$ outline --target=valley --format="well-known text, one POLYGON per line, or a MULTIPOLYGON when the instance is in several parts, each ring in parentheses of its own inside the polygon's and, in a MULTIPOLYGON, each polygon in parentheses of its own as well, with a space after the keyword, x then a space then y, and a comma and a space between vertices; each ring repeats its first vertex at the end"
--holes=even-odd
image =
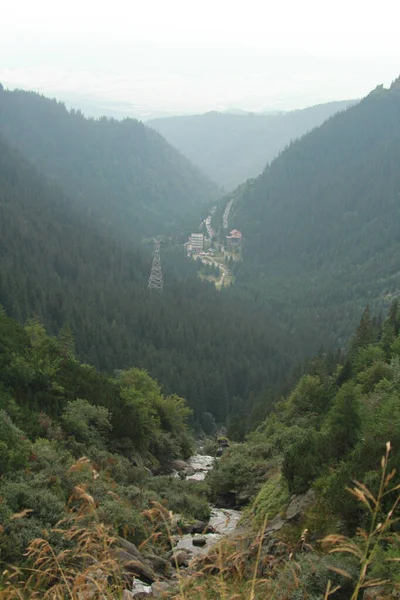
POLYGON ((178 600, 390 600, 399 591, 400 353, 400 172, 400 82, 398 78, 387 88, 379 86, 358 102, 329 103, 279 115, 216 114, 160 120, 153 127, 169 129, 165 139, 148 125, 132 119, 88 119, 80 112, 36 93, 0 88, 0 566, 0 600, 128 600, 145 597, 178 600), (170 145, 175 134, 183 144, 170 145), (200 121, 203 137, 195 136, 200 121))

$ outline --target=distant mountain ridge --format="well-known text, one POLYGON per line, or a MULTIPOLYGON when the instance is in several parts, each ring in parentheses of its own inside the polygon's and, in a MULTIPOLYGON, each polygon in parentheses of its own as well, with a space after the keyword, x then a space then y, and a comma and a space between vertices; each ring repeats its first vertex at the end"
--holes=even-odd
POLYGON ((267 163, 276 157, 290 142, 306 133, 337 112, 345 109, 356 101, 351 100, 318 105, 299 110, 281 113, 255 113, 236 111, 219 112, 213 111, 205 114, 154 119, 146 122, 160 133, 175 147, 197 165, 213 180, 226 189, 231 190, 248 179, 259 175, 267 163))
POLYGON ((0 134, 27 157, 40 172, 64 189, 69 196, 79 200, 88 213, 100 215, 104 223, 119 232, 137 237, 161 233, 178 228, 187 215, 201 204, 209 202, 219 194, 219 188, 153 130, 142 123, 132 119, 118 120, 102 118, 98 120, 85 118, 80 111, 68 111, 63 104, 36 94, 19 90, 9 91, 0 88, 0 134))

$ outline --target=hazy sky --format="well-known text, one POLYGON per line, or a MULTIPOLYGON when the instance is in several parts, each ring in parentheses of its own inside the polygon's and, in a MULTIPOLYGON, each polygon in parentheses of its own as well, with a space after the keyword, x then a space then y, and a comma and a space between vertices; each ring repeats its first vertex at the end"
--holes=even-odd
POLYGON ((239 108, 250 110, 266 110, 298 108, 330 100, 362 97, 378 84, 388 84, 400 74, 400 1, 384 0, 372 3, 368 0, 240 0, 133 0, 126 2, 119 0, 0 0, 0 81, 7 87, 21 87, 57 97, 93 113, 104 112, 147 116, 239 108))

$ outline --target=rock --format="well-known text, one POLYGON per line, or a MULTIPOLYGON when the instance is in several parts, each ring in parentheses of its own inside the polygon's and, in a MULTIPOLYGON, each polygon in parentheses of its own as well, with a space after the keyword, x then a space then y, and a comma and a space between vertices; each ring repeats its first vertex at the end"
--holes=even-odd
POLYGON ((232 491, 228 492, 223 492, 219 494, 218 494, 217 498, 215 502, 215 506, 218 508, 234 508, 236 505, 236 492, 232 491))
POLYGON ((153 571, 162 575, 168 576, 170 573, 170 565, 168 561, 161 557, 157 555, 150 553, 145 552, 144 556, 146 560, 146 564, 148 564, 153 571))
POLYGON ((385 594, 385 590, 384 586, 377 586, 375 587, 367 588, 364 592, 363 596, 363 600, 389 600, 389 596, 386 592, 385 594))
POLYGON ((134 596, 132 592, 128 590, 124 589, 122 595, 122 600, 132 600, 134 596))
POLYGON ((152 597, 152 587, 145 584, 142 581, 136 580, 133 581, 132 589, 131 593, 133 598, 137 600, 144 598, 148 599, 146 598, 152 597))
POLYGON ((119 536, 118 541, 118 546, 127 553, 139 560, 143 558, 141 554, 135 545, 127 540, 119 536))
POLYGON ((168 466, 170 469, 171 470, 179 472, 185 471, 187 467, 188 466, 186 462, 182 460, 174 460, 168 463, 168 466))
POLYGON ((187 566, 188 564, 189 558, 190 558, 188 553, 184 551, 177 551, 179 552, 174 552, 170 559, 170 563, 174 568, 178 567, 187 566))
POLYGON ((286 519, 289 521, 298 519, 303 516, 307 509, 312 505, 315 500, 315 492, 310 489, 306 493, 298 495, 293 497, 287 509, 286 514, 286 519))
POLYGON ((285 521, 279 516, 281 515, 276 515, 267 525, 267 526, 265 530, 265 535, 275 532, 279 530, 285 525, 285 521))
POLYGON ((123 570, 124 572, 134 576, 148 584, 153 583, 157 578, 153 570, 149 566, 142 562, 137 560, 131 560, 123 563, 123 570))
POLYGON ((217 444, 222 448, 226 448, 230 446, 229 441, 225 438, 218 438, 217 440, 217 444))
POLYGON ((207 541, 205 537, 195 537, 192 539, 192 543, 194 546, 201 547, 206 545, 207 541))
POLYGON ((208 533, 207 528, 208 526, 206 522, 202 521, 196 521, 192 526, 190 532, 190 533, 195 534, 202 534, 207 531, 208 533))
POLYGON ((195 470, 191 465, 187 465, 186 469, 185 470, 185 474, 186 476, 190 476, 194 475, 195 471, 195 470))
POLYGON ((239 508, 240 507, 244 506, 250 503, 251 498, 251 494, 250 493, 245 491, 240 491, 236 498, 236 504, 239 508))
POLYGON ((171 590, 171 586, 169 583, 165 582, 156 582, 151 585, 152 590, 152 593, 155 599, 160 599, 164 597, 166 593, 170 591, 171 590))

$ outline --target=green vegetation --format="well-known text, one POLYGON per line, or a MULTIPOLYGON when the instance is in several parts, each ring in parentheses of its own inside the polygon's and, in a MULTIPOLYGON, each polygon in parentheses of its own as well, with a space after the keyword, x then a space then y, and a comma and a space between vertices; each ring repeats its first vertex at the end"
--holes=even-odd
POLYGON ((246 302, 229 297, 229 290, 216 291, 213 285, 198 280, 194 262, 184 260, 182 251, 175 252, 172 244, 162 244, 162 259, 165 285, 163 295, 153 294, 146 289, 152 258, 140 249, 110 236, 101 222, 91 218, 66 195, 37 172, 27 161, 0 138, 0 302, 10 316, 22 323, 36 315, 51 335, 62 334, 68 347, 68 326, 72 332, 77 355, 81 360, 111 374, 116 369, 127 369, 133 365, 145 369, 160 382, 165 395, 176 393, 186 399, 194 412, 194 420, 199 423, 204 412, 212 412, 217 421, 223 422, 230 411, 230 398, 239 397, 245 400, 256 385, 274 385, 287 369, 290 360, 286 357, 286 345, 265 309, 262 325, 257 315, 248 312, 246 302))
MULTIPOLYGON (((390 439, 394 449, 388 460, 388 470, 395 469, 396 473, 391 483, 395 486, 400 472, 400 457, 398 451, 400 444, 400 304, 395 300, 382 326, 375 327, 367 308, 350 343, 349 351, 336 368, 320 357, 309 364, 307 372, 302 375, 290 393, 275 404, 269 415, 256 431, 248 435, 246 443, 234 446, 225 452, 219 464, 207 478, 214 494, 231 491, 244 492, 255 499, 251 509, 259 525, 268 514, 269 519, 284 508, 291 494, 301 494, 312 488, 316 491, 319 504, 319 516, 310 514, 309 527, 312 535, 312 522, 320 535, 322 525, 331 526, 343 533, 353 533, 365 523, 363 513, 352 496, 343 494, 343 490, 355 479, 364 481, 375 495, 380 485, 379 465, 382 451, 390 439)), ((381 500, 384 511, 393 500, 393 494, 381 500)))
POLYGON ((149 469, 156 470, 173 459, 188 457, 193 449, 193 441, 186 424, 191 412, 177 395, 163 396, 156 382, 144 371, 137 369, 122 371, 112 378, 100 374, 91 366, 79 363, 72 352, 72 344, 66 347, 65 336, 49 337, 38 321, 30 321, 26 327, 19 326, 0 311, 0 514, 0 560, 4 566, 8 562, 21 563, 24 550, 33 538, 42 536, 47 530, 46 538, 54 547, 62 548, 61 536, 54 529, 56 523, 65 517, 68 500, 78 486, 93 497, 99 519, 112 527, 112 531, 137 542, 147 539, 149 526, 143 513, 155 502, 161 502, 188 517, 203 519, 209 515, 205 487, 194 485, 190 482, 174 481, 169 477, 152 477, 149 469))
POLYGON ((8 91, 1 89, 0 94, 0 134, 30 160, 40 172, 61 188, 70 197, 73 204, 79 205, 85 214, 99 218, 112 234, 122 234, 129 239, 169 232, 175 232, 188 224, 201 205, 212 201, 219 193, 218 187, 209 180, 185 158, 153 130, 138 121, 131 119, 120 121, 103 117, 97 120, 85 118, 80 111, 68 111, 64 104, 46 98, 35 93, 20 90, 8 91))
POLYGON ((235 198, 231 214, 230 227, 237 227, 243 234, 244 262, 240 267, 234 286, 236 293, 262 305, 268 304, 275 316, 295 342, 300 339, 305 356, 314 354, 321 348, 344 347, 360 316, 363 307, 369 303, 376 313, 387 307, 400 291, 400 274, 398 266, 399 242, 398 236, 400 175, 397 165, 400 148, 400 93, 395 84, 388 90, 376 90, 356 105, 332 117, 322 125, 291 144, 264 171, 258 178, 243 185, 224 201, 235 198))

